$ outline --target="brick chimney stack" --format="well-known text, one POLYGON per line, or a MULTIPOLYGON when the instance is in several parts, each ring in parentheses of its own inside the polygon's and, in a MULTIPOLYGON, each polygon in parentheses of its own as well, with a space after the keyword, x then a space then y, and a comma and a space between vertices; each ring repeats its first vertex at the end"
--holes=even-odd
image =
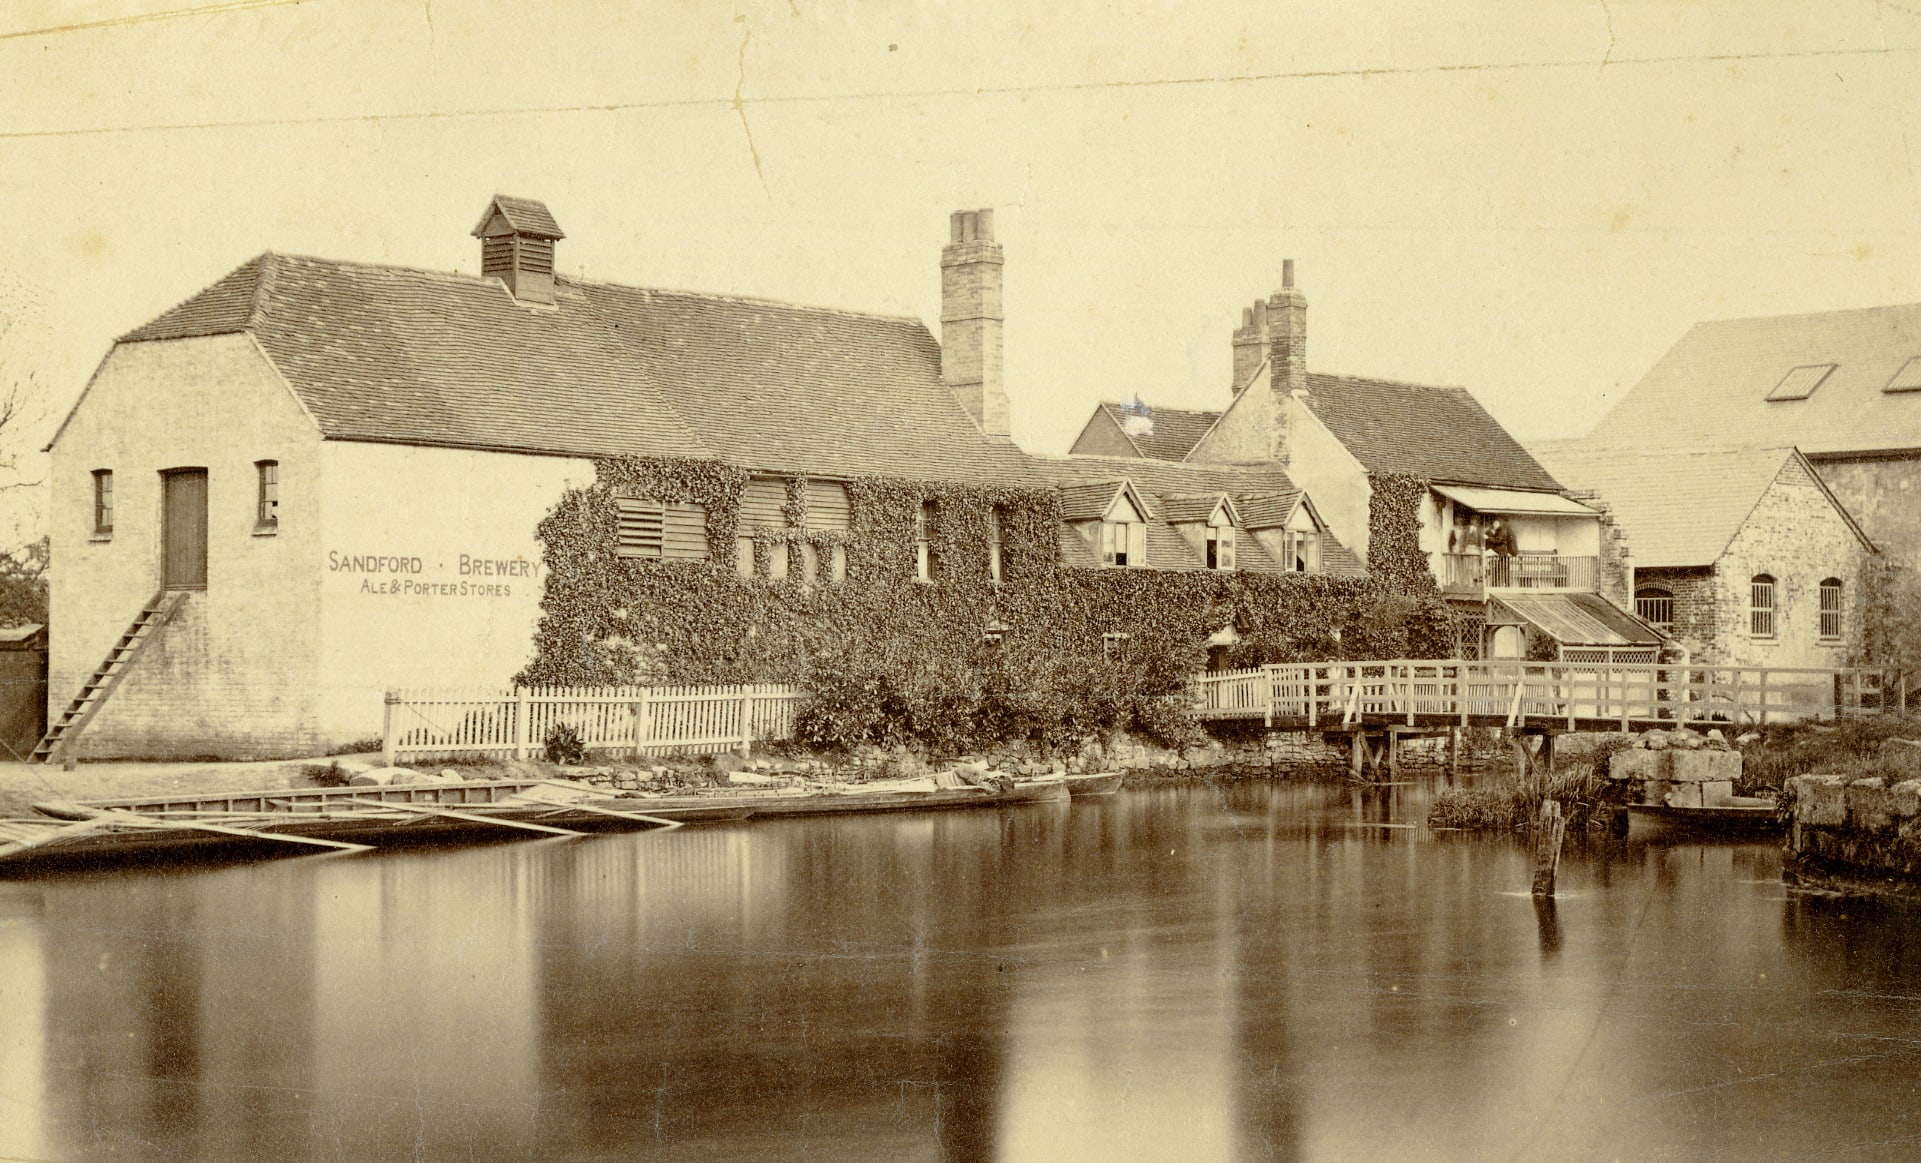
POLYGON ((1243 310, 1242 325, 1233 334, 1233 380, 1230 390, 1237 395, 1245 388, 1268 355, 1270 333, 1267 302, 1263 299, 1243 310))
POLYGON ((1306 342, 1306 298, 1294 285, 1294 264, 1292 258, 1283 261, 1283 287, 1268 300, 1272 384, 1275 391, 1290 394, 1304 393, 1307 389, 1306 342))
POLYGON ((952 213, 950 243, 942 250, 942 378, 987 435, 1007 437, 1011 428, 1003 365, 1002 247, 994 241, 992 209, 952 213))

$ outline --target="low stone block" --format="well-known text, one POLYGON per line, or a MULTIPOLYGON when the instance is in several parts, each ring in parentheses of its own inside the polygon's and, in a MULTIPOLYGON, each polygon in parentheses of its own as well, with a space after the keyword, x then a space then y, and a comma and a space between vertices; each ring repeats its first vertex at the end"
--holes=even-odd
POLYGON ((1857 831, 1881 831, 1893 828, 1892 796, 1881 778, 1873 777, 1855 781, 1847 786, 1845 796, 1850 822, 1857 831))
POLYGON ((1921 815, 1921 780, 1905 780, 1894 784, 1890 789, 1890 809, 1898 819, 1897 823, 1906 821, 1921 815))
POLYGON ((1637 749, 1628 749, 1615 752, 1609 756, 1608 775, 1611 780, 1627 780, 1660 778, 1660 761, 1663 753, 1637 749))
POLYGON ((1846 793, 1848 780, 1842 775, 1805 775, 1791 778, 1789 783, 1795 798, 1794 819, 1800 826, 1820 828, 1838 828, 1846 825, 1848 809, 1846 793))
POLYGON ((1662 753, 1668 764, 1666 777, 1676 782, 1737 781, 1740 775, 1742 764, 1739 753, 1703 750, 1671 751, 1662 753))
POLYGON ((1700 782, 1702 801, 1704 807, 1724 806, 1733 799, 1733 782, 1726 780, 1710 780, 1700 782))
POLYGON ((395 767, 379 767, 356 773, 348 780, 349 786, 384 786, 417 782, 417 774, 410 769, 395 767))
POLYGON ((1671 807, 1684 808, 1698 808, 1703 806, 1702 787, 1701 782, 1678 782, 1671 784, 1665 797, 1666 804, 1671 807))

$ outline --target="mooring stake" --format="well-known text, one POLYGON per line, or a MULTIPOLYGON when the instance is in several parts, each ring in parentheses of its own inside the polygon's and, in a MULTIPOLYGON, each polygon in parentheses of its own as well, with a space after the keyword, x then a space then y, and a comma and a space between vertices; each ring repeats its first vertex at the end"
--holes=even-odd
POLYGON ((1565 829, 1565 817, 1557 800, 1548 799, 1543 801, 1536 834, 1535 863, 1532 894, 1537 897, 1553 897, 1555 893, 1555 880, 1565 829))

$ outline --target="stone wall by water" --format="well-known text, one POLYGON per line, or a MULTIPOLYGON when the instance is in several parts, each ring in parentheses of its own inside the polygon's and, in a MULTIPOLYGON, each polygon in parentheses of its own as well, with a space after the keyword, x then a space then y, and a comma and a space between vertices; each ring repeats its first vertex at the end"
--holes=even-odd
POLYGON ((1790 816, 1784 874, 1790 882, 1833 888, 1868 888, 1907 892, 1921 889, 1921 780, 1914 779, 1890 783, 1881 777, 1857 778, 1832 774, 1811 774, 1789 779, 1790 816))

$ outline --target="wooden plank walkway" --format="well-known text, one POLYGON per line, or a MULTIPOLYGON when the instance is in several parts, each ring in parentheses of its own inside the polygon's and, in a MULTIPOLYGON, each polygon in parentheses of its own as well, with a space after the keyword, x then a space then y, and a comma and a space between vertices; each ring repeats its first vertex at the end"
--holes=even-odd
POLYGON ((1899 713, 1908 703, 1906 673, 1873 669, 1817 669, 1402 659, 1364 662, 1287 664, 1203 674, 1191 686, 1199 715, 1207 720, 1258 719, 1273 729, 1335 732, 1403 727, 1430 728, 1497 726, 1518 730, 1633 731, 1678 725, 1748 727, 1766 724, 1899 713))

